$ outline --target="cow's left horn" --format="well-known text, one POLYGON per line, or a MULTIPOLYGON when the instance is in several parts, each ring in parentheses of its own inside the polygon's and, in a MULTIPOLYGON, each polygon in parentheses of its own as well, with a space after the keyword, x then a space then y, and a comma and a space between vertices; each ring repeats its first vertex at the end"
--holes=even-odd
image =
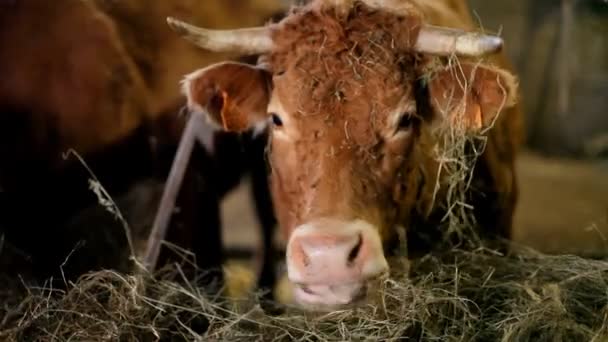
POLYGON ((501 37, 474 32, 466 32, 461 30, 449 28, 426 25, 421 28, 414 49, 418 52, 444 56, 451 55, 475 57, 496 53, 500 51, 503 45, 503 41, 501 37))
POLYGON ((249 28, 230 30, 213 30, 197 27, 171 17, 167 17, 167 22, 170 27, 179 34, 203 49, 215 52, 227 52, 243 54, 262 54, 271 51, 273 47, 273 42, 270 33, 270 27, 249 28))

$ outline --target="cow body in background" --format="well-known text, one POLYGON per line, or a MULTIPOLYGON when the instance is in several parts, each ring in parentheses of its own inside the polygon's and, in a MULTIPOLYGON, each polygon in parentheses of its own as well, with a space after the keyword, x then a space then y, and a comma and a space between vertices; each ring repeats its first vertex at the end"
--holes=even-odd
MULTIPOLYGON (((119 197, 137 184, 150 179, 162 183, 166 178, 187 116, 180 114, 185 103, 178 82, 185 70, 206 65, 219 59, 238 58, 236 54, 212 55, 193 48, 174 35, 166 25, 163 17, 183 12, 196 13, 212 26, 228 28, 244 23, 252 25, 262 23, 281 7, 272 0, 252 0, 239 3, 242 15, 233 15, 237 5, 232 2, 138 1, 27 0, 0 4, 0 179, 0 227, 6 240, 28 257, 39 275, 59 274, 74 275, 99 267, 115 267, 116 258, 106 249, 127 243, 83 238, 94 236, 90 221, 70 232, 66 227, 78 212, 97 203, 98 199, 88 184, 91 174, 74 154, 66 155, 69 150, 76 151, 111 197, 119 197), (84 239, 86 246, 77 244, 84 239)), ((213 140, 216 153, 211 155, 201 147, 197 147, 180 193, 168 241, 196 253, 198 266, 204 269, 220 267, 223 261, 219 205, 221 198, 252 170, 256 204, 265 235, 271 236, 274 219, 265 181, 263 152, 265 136, 217 133, 213 140), (241 160, 223 158, 223 153, 242 155, 241 160)), ((124 237, 121 224, 115 222, 115 235, 124 237)), ((169 253, 164 257, 165 263, 176 259, 169 253)), ((264 272, 272 278, 271 268, 264 266, 264 272)), ((149 214, 153 216, 157 208, 152 206, 149 214)))
MULTIPOLYGON (((320 308, 333 308, 355 303, 365 298, 370 286, 389 272, 387 258, 398 246, 407 244, 409 255, 427 252, 441 245, 444 238, 443 219, 454 203, 449 203, 450 181, 440 152, 452 149, 450 137, 472 138, 476 136, 488 138, 476 163, 464 200, 472 205, 474 234, 489 242, 509 238, 514 207, 517 196, 514 161, 518 140, 517 80, 509 71, 479 58, 497 53, 504 44, 499 37, 448 28, 467 22, 448 2, 380 0, 317 0, 294 9, 279 23, 260 28, 218 32, 199 28, 171 18, 167 21, 177 32, 201 47, 210 50, 263 54, 257 67, 231 62, 219 63, 186 75, 184 87, 190 109, 207 112, 211 120, 226 131, 242 131, 270 121, 269 159, 273 200, 279 224, 287 241, 287 270, 298 304, 320 308), (457 23, 450 22, 449 17, 461 18, 457 23)), ((464 145, 461 158, 473 153, 479 146, 474 142, 464 145)))

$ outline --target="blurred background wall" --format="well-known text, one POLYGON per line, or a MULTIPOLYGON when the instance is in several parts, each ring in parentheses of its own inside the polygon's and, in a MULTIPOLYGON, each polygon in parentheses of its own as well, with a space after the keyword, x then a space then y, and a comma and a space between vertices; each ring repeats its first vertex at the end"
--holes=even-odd
POLYGON ((608 154, 608 2, 604 0, 515 0, 503 1, 469 0, 471 9, 481 25, 491 31, 500 32, 506 41, 506 49, 519 71, 526 113, 527 141, 530 148, 552 155, 576 157, 596 157, 608 154))

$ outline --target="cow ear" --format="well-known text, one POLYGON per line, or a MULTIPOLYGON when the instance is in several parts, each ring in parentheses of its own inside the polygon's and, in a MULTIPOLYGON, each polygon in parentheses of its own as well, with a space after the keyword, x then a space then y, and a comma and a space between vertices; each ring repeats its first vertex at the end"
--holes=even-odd
POLYGON ((225 62, 212 65, 206 68, 198 70, 186 76, 182 84, 182 90, 187 99, 189 109, 208 113, 210 121, 227 131, 236 132, 246 131, 267 118, 266 114, 270 92, 269 81, 270 77, 268 72, 264 70, 251 65, 234 62, 225 62))
POLYGON ((508 72, 499 68, 470 63, 455 63, 457 64, 441 68, 430 73, 429 78, 427 79, 430 98, 430 103, 438 117, 442 119, 448 119, 450 124, 461 123, 466 131, 476 132, 490 126, 502 110, 513 106, 516 102, 518 87, 515 77, 508 72))

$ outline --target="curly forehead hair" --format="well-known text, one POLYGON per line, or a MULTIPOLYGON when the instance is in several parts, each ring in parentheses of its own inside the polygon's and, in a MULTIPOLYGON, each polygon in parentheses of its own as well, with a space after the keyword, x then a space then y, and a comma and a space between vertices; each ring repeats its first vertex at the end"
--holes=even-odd
POLYGON ((311 5, 294 8, 282 22, 279 28, 274 31, 273 38, 276 52, 287 51, 299 46, 304 50, 313 46, 323 43, 319 38, 323 38, 328 49, 331 45, 335 49, 339 49, 354 43, 362 43, 369 39, 369 34, 383 32, 389 33, 393 42, 392 48, 403 51, 409 49, 414 46, 422 21, 422 14, 413 5, 406 15, 393 13, 385 10, 371 8, 361 2, 357 1, 352 6, 347 13, 343 13, 332 7, 322 7, 311 5), (296 46, 293 44, 305 44, 296 46))
MULTIPOLYGON (((315 100, 318 109, 319 101, 329 105, 334 102, 342 102, 352 100, 356 97, 356 90, 364 85, 368 89, 395 89, 404 87, 415 76, 411 72, 421 56, 413 52, 412 48, 415 44, 422 21, 421 15, 414 9, 406 16, 370 8, 357 1, 347 13, 341 13, 330 7, 321 8, 317 6, 310 5, 294 9, 290 14, 272 33, 274 48, 266 60, 275 74, 281 74, 288 71, 293 81, 297 82, 300 92, 309 93, 315 100)), ((315 111, 311 108, 299 108, 305 111, 315 111)), ((306 107, 313 104, 300 103, 306 107)))

